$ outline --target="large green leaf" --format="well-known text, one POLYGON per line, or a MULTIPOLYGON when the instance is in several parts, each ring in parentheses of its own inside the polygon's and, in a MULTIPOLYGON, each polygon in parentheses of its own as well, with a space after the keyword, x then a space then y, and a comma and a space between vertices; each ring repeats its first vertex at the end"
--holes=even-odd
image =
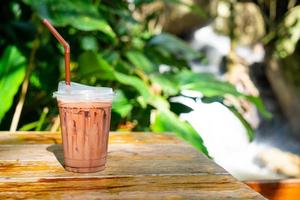
POLYGON ((6 48, 1 58, 0 63, 0 118, 0 122, 6 113, 12 105, 14 97, 18 90, 24 78, 25 74, 26 65, 26 61, 25 57, 21 54, 15 46, 11 46, 6 48))
POLYGON ((152 95, 148 102, 151 105, 157 109, 161 111, 165 111, 165 110, 169 111, 170 107, 170 105, 168 101, 164 98, 160 96, 156 95, 152 95))
POLYGON ((140 94, 143 98, 145 102, 147 102, 151 96, 151 93, 149 89, 149 86, 146 85, 146 83, 136 76, 132 75, 128 75, 123 73, 117 72, 101 55, 91 51, 87 51, 80 55, 78 63, 79 63, 79 75, 82 77, 94 76, 100 79, 105 80, 114 80, 119 82, 125 85, 128 85, 132 87, 140 93, 140 94))
POLYGON ((96 38, 92 36, 84 36, 86 37, 82 37, 80 41, 82 49, 88 51, 88 50, 97 51, 98 49, 98 43, 96 38))
POLYGON ((195 83, 199 81, 207 81, 211 82, 213 81, 217 81, 216 77, 212 74, 208 73, 196 73, 189 70, 184 69, 184 70, 179 71, 175 74, 173 79, 180 85, 182 85, 190 83, 195 83))
POLYGON ((171 78, 167 75, 161 74, 154 74, 154 73, 150 75, 150 79, 153 84, 158 84, 161 88, 165 95, 166 96, 170 96, 175 95, 179 93, 179 89, 176 83, 168 78, 171 78))
POLYGON ((146 72, 146 73, 150 73, 156 71, 157 71, 153 63, 142 53, 138 51, 130 51, 126 53, 126 55, 127 59, 136 67, 146 72))
POLYGON ((152 94, 151 94, 149 86, 148 86, 139 78, 135 76, 131 75, 123 74, 124 73, 115 72, 115 76, 118 82, 122 83, 122 84, 131 86, 132 87, 138 91, 141 95, 145 101, 146 102, 149 100, 152 94))
POLYGON ((234 86, 231 85, 225 82, 217 81, 205 82, 207 81, 197 81, 199 82, 187 84, 180 87, 181 89, 192 90, 200 91, 203 95, 208 97, 217 96, 223 96, 227 94, 230 94, 236 96, 242 96, 242 94, 237 91, 234 86))
POLYGON ((179 86, 178 87, 182 90, 195 90, 201 92, 204 96, 209 97, 214 97, 218 96, 231 95, 239 98, 243 98, 254 104, 257 108, 260 113, 266 118, 271 118, 272 116, 270 112, 268 112, 260 98, 254 96, 246 95, 236 90, 236 88, 232 85, 230 83, 218 80, 211 75, 209 74, 200 74, 196 73, 186 70, 182 70, 181 72, 176 75, 176 79, 173 81, 177 81, 177 82, 179 86))
POLYGON ((188 122, 180 120, 177 115, 168 110, 162 110, 164 111, 159 111, 157 112, 155 120, 151 126, 152 130, 158 132, 173 132, 183 139, 187 141, 193 145, 196 148, 202 152, 209 156, 208 152, 204 144, 202 139, 199 135, 195 130, 188 122))
POLYGON ((254 96, 246 95, 237 91, 234 86, 228 83, 220 81, 214 81, 210 82, 202 82, 187 84, 182 86, 181 89, 195 90, 201 92, 204 96, 209 97, 222 96, 229 95, 233 95, 233 96, 245 99, 254 104, 258 110, 265 118, 270 119, 273 115, 269 112, 268 112, 260 98, 254 96))
POLYGON ((116 90, 115 92, 116 96, 114 97, 113 106, 112 104, 112 109, 113 111, 118 113, 123 118, 127 116, 131 111, 133 107, 131 103, 128 100, 124 94, 122 90, 116 90))
POLYGON ((155 121, 150 127, 155 131, 166 131, 173 132, 188 142, 189 142, 199 150, 203 152, 208 155, 207 149, 204 145, 202 140, 198 133, 194 130, 192 126, 186 122, 179 120, 178 116, 177 116, 169 110, 170 108, 169 104, 167 100, 160 96, 154 95, 150 92, 149 88, 143 81, 136 77, 127 75, 121 73, 115 72, 115 76, 118 81, 126 85, 130 85, 139 91, 146 103, 151 105, 158 110, 158 114, 155 121))
POLYGON ((240 121, 243 125, 247 132, 247 133, 249 140, 249 141, 253 141, 255 134, 254 136, 254 131, 252 127, 251 126, 242 115, 243 114, 239 113, 237 109, 232 106, 228 106, 224 105, 240 120, 240 121))
POLYGON ((65 1, 57 0, 22 0, 27 4, 31 6, 38 14, 42 18, 46 18, 50 20, 55 26, 63 26, 70 25, 80 30, 85 31, 100 31, 104 33, 108 36, 114 41, 116 40, 116 36, 114 32, 108 23, 99 13, 96 6, 94 6, 90 0, 81 1, 79 0, 63 0, 65 1))
POLYGON ((172 70, 175 70, 183 68, 189 68, 188 60, 182 56, 179 58, 178 56, 174 55, 170 52, 164 49, 165 48, 161 48, 158 46, 150 46, 148 45, 145 49, 145 53, 146 53, 148 58, 154 63, 158 66, 164 64, 171 67, 172 70))
POLYGON ((113 80, 114 78, 114 70, 112 66, 104 59, 102 58, 100 54, 96 54, 95 52, 91 51, 86 51, 79 56, 78 62, 79 70, 79 74, 77 74, 81 77, 87 77, 94 76, 100 79, 105 80, 113 80))
POLYGON ((151 38, 147 45, 149 46, 156 47, 163 53, 168 54, 174 55, 180 58, 184 58, 188 60, 199 58, 199 53, 192 48, 185 42, 174 36, 170 34, 164 33, 162 33, 151 38))
POLYGON ((267 119, 271 119, 272 118, 272 114, 267 110, 263 102, 260 97, 252 96, 248 95, 244 95, 243 93, 242 97, 246 99, 250 102, 254 104, 258 110, 262 115, 264 117, 267 119))

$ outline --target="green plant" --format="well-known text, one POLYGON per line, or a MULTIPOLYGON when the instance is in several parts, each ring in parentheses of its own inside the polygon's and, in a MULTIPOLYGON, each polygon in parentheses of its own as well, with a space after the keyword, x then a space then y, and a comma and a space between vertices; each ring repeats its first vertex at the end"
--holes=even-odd
MULTIPOLYGON (((189 60, 200 58, 200 55, 192 49, 183 41, 172 35, 166 33, 154 34, 147 27, 148 21, 137 21, 132 14, 144 4, 141 0, 131 3, 119 0, 115 1, 43 0, 27 0, 19 1, 15 0, 6 2, 9 8, 5 25, 1 26, 2 38, 0 42, 1 47, 6 49, 3 55, 1 64, 8 59, 12 48, 19 53, 14 54, 21 63, 11 63, 11 67, 18 66, 24 68, 25 63, 32 67, 27 67, 28 79, 30 83, 21 120, 21 130, 36 129, 50 130, 52 124, 52 120, 57 114, 55 102, 51 97, 52 92, 56 90, 58 81, 64 77, 63 66, 63 49, 47 30, 41 25, 40 18, 48 18, 71 45, 71 60, 72 80, 91 85, 100 85, 113 87, 117 95, 113 105, 112 122, 112 129, 117 129, 129 127, 134 130, 172 131, 201 151, 209 155, 199 134, 186 122, 179 119, 177 114, 181 111, 169 102, 170 97, 179 95, 182 90, 188 89, 200 91, 204 94, 204 98, 216 98, 223 103, 226 95, 247 99, 257 105, 262 114, 268 115, 259 98, 240 94, 232 85, 215 79, 212 75, 193 73, 189 67, 189 60), (161 74, 159 70, 161 64, 169 66, 169 70, 161 74), (41 110, 46 107, 51 107, 46 113, 41 110), (30 61, 26 61, 23 57, 31 57, 30 61)), ((12 97, 5 101, 6 107, 0 109, 0 119, 12 104, 12 97)), ((248 130, 249 138, 253 139, 253 131, 249 125, 241 116, 237 115, 248 130)), ((18 88, 24 77, 24 70, 18 77, 18 84, 13 86, 18 88)), ((1 74, 1 81, 9 78, 8 74, 1 74)), ((5 117, 6 121, 10 120, 11 115, 5 117)), ((3 86, 8 87, 8 83, 4 82, 3 86)), ((14 90, 10 96, 16 95, 14 90)), ((0 96, 4 95, 1 89, 0 96)))
POLYGON ((279 1, 273 0, 267 1, 264 0, 260 1, 253 1, 258 5, 263 16, 266 35, 262 39, 263 44, 266 46, 269 52, 270 56, 275 56, 279 58, 284 58, 294 53, 298 42, 300 38, 300 6, 298 1, 291 0, 285 1, 279 1))

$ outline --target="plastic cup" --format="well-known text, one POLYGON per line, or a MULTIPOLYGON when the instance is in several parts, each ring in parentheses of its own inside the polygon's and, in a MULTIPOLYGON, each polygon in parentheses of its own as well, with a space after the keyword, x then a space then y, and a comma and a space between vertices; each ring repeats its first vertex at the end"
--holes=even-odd
POLYGON ((61 81, 58 86, 58 90, 53 96, 57 98, 61 124, 65 169, 68 171, 83 173, 95 172, 103 170, 105 167, 107 155, 108 138, 109 134, 112 101, 114 94, 112 88, 100 87, 93 87, 71 82, 70 86, 66 85, 64 81, 61 81))

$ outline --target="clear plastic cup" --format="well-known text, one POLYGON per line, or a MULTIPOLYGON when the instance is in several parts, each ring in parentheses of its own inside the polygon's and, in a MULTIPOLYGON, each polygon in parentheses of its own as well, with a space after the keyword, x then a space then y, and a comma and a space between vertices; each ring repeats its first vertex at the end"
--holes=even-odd
POLYGON ((93 87, 71 82, 70 86, 66 85, 64 81, 60 81, 58 88, 58 92, 54 92, 53 96, 57 98, 61 124, 64 154, 65 168, 68 171, 85 173, 86 172, 95 172, 103 170, 105 168, 107 153, 108 139, 110 124, 112 102, 114 94, 112 88, 102 87, 93 87))

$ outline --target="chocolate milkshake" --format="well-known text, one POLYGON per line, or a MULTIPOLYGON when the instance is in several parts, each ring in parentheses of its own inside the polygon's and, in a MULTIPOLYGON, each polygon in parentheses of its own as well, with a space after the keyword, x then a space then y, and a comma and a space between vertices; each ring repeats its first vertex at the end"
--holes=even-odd
POLYGON ((46 18, 42 20, 44 24, 64 48, 65 52, 65 81, 61 81, 58 87, 58 91, 52 95, 57 98, 60 116, 64 151, 65 165, 65 170, 76 172, 96 172, 104 169, 106 161, 108 137, 110 124, 110 116, 112 101, 114 94, 111 88, 103 87, 93 87, 77 83, 71 82, 70 63, 70 46, 46 18))
POLYGON ((59 85, 59 91, 54 94, 57 97, 61 123, 63 144, 64 150, 65 169, 74 172, 94 172, 103 170, 105 167, 107 153, 108 137, 110 125, 112 99, 113 93, 111 88, 95 87, 87 86, 75 83, 71 83, 71 87, 64 84, 59 85))

